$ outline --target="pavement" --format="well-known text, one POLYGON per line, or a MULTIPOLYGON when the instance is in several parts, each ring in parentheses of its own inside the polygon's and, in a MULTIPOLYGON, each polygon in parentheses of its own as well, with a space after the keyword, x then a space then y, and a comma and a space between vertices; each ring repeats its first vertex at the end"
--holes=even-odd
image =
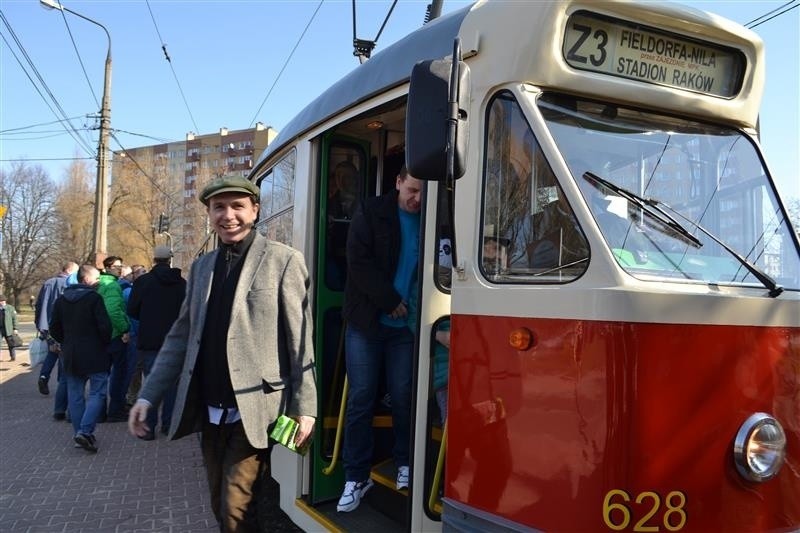
POLYGON ((43 396, 37 390, 38 368, 30 368, 27 346, 35 334, 33 323, 19 324, 25 346, 17 351, 16 362, 10 362, 5 343, 1 341, 0 362, 0 532, 204 532, 219 531, 211 509, 198 438, 192 435, 176 441, 168 441, 159 434, 156 440, 148 442, 132 437, 128 432, 126 423, 99 423, 96 432, 99 450, 95 455, 74 447, 71 423, 53 420, 52 414, 57 372, 52 373, 50 383, 51 395, 43 396))

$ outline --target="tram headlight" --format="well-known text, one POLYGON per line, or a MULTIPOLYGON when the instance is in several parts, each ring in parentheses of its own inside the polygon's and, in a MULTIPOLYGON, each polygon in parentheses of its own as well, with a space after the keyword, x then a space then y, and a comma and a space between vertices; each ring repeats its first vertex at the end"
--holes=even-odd
POLYGON ((783 464, 785 458, 786 436, 779 422, 771 416, 765 413, 754 413, 743 423, 738 432, 734 444, 734 461, 739 474, 749 481, 763 482, 775 477, 783 464))

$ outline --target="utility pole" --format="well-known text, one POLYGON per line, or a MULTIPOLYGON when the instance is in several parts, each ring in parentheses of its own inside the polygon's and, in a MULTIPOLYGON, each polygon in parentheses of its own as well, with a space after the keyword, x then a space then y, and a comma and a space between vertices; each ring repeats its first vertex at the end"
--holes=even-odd
POLYGON ((107 255, 108 197, 108 178, 110 174, 110 161, 108 144, 110 127, 111 69, 112 71, 111 40, 108 30, 100 23, 65 7, 57 0, 40 0, 40 4, 44 7, 68 12, 100 27, 105 32, 108 42, 108 48, 104 72, 104 85, 100 115, 100 128, 97 159, 97 173, 93 225, 93 259, 96 265, 100 265, 107 255))
POLYGON ((107 257, 108 197, 108 178, 110 174, 109 140, 110 130, 111 71, 112 65, 110 36, 106 30, 108 38, 108 49, 104 72, 104 85, 100 118, 100 131, 98 147, 97 187, 95 197, 94 232, 94 261, 98 266, 107 257))

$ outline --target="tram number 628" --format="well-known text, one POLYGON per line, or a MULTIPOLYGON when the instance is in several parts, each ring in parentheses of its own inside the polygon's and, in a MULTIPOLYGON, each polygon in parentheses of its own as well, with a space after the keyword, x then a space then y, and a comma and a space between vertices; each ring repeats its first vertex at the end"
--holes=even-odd
POLYGON ((657 532, 662 530, 659 525, 654 524, 653 517, 663 508, 663 527, 666 531, 679 531, 686 525, 687 517, 685 507, 687 500, 686 495, 680 491, 670 491, 663 500, 663 507, 661 496, 655 492, 645 491, 637 494, 634 500, 636 507, 630 504, 631 496, 625 490, 613 489, 606 494, 603 505, 603 518, 606 526, 615 531, 621 531, 629 528, 634 515, 643 512, 643 516, 633 525, 633 531, 640 532, 657 532))

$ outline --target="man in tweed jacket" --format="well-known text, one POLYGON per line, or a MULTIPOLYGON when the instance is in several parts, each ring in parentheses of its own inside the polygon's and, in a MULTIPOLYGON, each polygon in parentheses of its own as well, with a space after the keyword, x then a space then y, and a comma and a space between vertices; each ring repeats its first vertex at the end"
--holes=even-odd
POLYGON ((300 422, 295 442, 299 447, 312 435, 317 410, 312 338, 312 310, 309 292, 309 280, 302 253, 268 239, 252 229, 258 214, 259 188, 242 177, 215 178, 199 196, 207 208, 211 225, 219 238, 220 248, 195 260, 189 272, 186 298, 129 415, 129 431, 140 438, 153 429, 145 426, 148 407, 158 404, 168 387, 178 379, 178 387, 169 438, 173 440, 200 430, 213 510, 223 531, 257 531, 254 490, 258 476, 264 475, 269 447, 268 430, 281 413, 300 422))

